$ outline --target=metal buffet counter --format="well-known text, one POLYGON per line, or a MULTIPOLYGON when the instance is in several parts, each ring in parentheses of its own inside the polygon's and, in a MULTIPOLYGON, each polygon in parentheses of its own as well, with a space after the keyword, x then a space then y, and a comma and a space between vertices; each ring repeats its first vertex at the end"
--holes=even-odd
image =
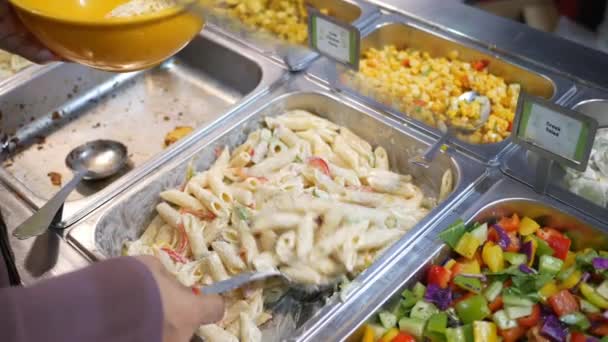
MULTIPOLYGON (((258 127, 266 116, 274 116, 291 109, 305 109, 348 128, 372 144, 385 146, 395 171, 412 175, 426 194, 437 197, 444 173, 449 170, 453 176, 452 193, 354 279, 348 292, 333 296, 321 305, 305 311, 285 336, 264 336, 266 340, 331 341, 357 337, 361 324, 405 287, 413 283, 424 266, 445 253, 436 235, 458 216, 468 221, 512 211, 543 213, 597 235, 608 233, 607 209, 577 196, 562 187, 563 171, 556 170, 547 196, 531 191, 534 158, 512 144, 510 136, 498 143, 475 144, 455 139, 426 170, 409 164, 408 159, 421 153, 440 137, 438 128, 418 120, 390 100, 356 87, 343 69, 303 47, 251 34, 233 20, 218 17, 181 53, 153 70, 116 75, 67 64, 28 68, 0 84, 0 103, 2 136, 1 209, 10 232, 58 189, 48 180, 51 173, 67 179, 71 176, 63 161, 69 149, 83 142, 101 137, 123 141, 131 151, 129 169, 111 180, 80 186, 65 205, 62 217, 51 232, 30 241, 11 241, 25 285, 83 267, 90 262, 121 254, 123 240, 137 238, 150 220, 162 189, 179 186, 192 159, 200 170, 207 168, 214 159, 215 147, 241 145, 249 131, 258 127), (190 135, 163 149, 164 135, 177 127, 189 127, 190 135)), ((464 61, 489 60, 491 73, 522 86, 523 90, 570 108, 608 98, 608 73, 608 59, 605 55, 481 12, 458 3, 443 0, 371 1, 336 0, 312 4, 329 8, 331 14, 355 24, 362 32, 362 48, 381 48, 389 44, 411 47, 442 57, 455 50, 464 61)))

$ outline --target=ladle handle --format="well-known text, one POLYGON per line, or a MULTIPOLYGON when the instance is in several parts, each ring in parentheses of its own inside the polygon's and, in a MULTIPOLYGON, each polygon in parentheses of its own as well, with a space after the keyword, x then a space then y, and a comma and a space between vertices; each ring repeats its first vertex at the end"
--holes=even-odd
POLYGON ((13 235, 18 239, 22 240, 41 235, 48 230, 58 212, 64 204, 67 198, 70 194, 80 183, 86 175, 86 170, 75 174, 73 178, 62 188, 42 207, 33 215, 20 225, 13 231, 13 235))
POLYGON ((414 157, 410 161, 411 163, 422 166, 428 168, 432 162, 436 158, 438 153, 443 145, 447 142, 451 133, 447 132, 441 135, 439 140, 430 147, 422 155, 414 157))

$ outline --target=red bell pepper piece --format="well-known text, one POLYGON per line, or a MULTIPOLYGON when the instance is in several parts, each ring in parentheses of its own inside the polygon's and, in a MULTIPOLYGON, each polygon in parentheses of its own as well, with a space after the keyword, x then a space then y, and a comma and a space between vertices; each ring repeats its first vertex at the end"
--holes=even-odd
POLYGON ((492 227, 490 227, 488 231, 488 240, 493 242, 496 243, 498 242, 500 238, 496 230, 492 227))
POLYGON ((515 342, 521 339, 526 333, 526 329, 523 327, 517 326, 517 327, 509 329, 503 330, 499 330, 498 333, 503 339, 503 342, 515 342))
POLYGON ((457 262, 450 268, 451 276, 451 281, 459 274, 462 272, 463 265, 459 262, 457 262))
POLYGON ((427 105, 427 102, 419 99, 416 99, 412 102, 417 106, 423 107, 427 105))
POLYGON ((577 332, 572 332, 570 336, 570 342, 586 342, 586 337, 583 333, 577 332))
POLYGON ((548 244, 554 251, 553 256, 565 260, 571 245, 571 240, 567 237, 557 230, 552 228, 544 228, 537 231, 537 236, 548 243, 548 244))
POLYGON ((177 226, 178 231, 180 234, 180 241, 178 246, 177 247, 176 252, 180 254, 183 254, 186 250, 186 248, 188 244, 188 238, 183 223, 180 222, 177 226))
POLYGON ((410 63, 409 59, 405 59, 402 61, 402 65, 405 67, 410 67, 410 63))
POLYGON ((481 71, 487 67, 490 63, 490 61, 485 59, 481 59, 483 60, 474 61, 472 64, 472 67, 477 71, 481 71))
POLYGON ((488 306, 492 312, 498 311, 499 310, 503 308, 503 301, 502 296, 498 296, 491 303, 490 302, 488 306))
POLYGON ((165 247, 164 246, 161 250, 167 253, 172 260, 176 262, 185 264, 187 261, 184 257, 175 251, 169 248, 165 247))
POLYGON ((521 326, 523 327, 530 328, 534 326, 540 321, 541 313, 541 309, 539 304, 534 304, 532 313, 528 316, 527 316, 517 319, 517 323, 521 326))
POLYGON ((212 212, 205 210, 195 210, 186 208, 182 208, 179 213, 186 214, 190 214, 205 221, 212 221, 217 217, 212 212))
POLYGON ((563 290, 550 297, 548 301, 551 307, 556 314, 560 317, 579 310, 578 302, 574 296, 567 290, 563 290))
POLYGON ((604 324, 593 325, 589 331, 589 332, 593 334, 593 335, 600 336, 605 337, 603 336, 608 336, 608 323, 602 323, 604 324))
POLYGON ((427 284, 434 284, 442 288, 447 288, 451 278, 451 272, 445 268, 441 266, 436 265, 432 265, 429 270, 427 274, 427 284))
POLYGON ((518 215, 515 212, 510 218, 508 217, 504 217, 498 222, 498 226, 499 225, 508 232, 517 232, 519 228, 520 223, 520 219, 518 215))
POLYGON ((328 176, 331 176, 329 167, 327 163, 321 158, 317 157, 310 157, 308 160, 308 164, 313 167, 318 169, 323 173, 328 176))
POLYGON ((391 342, 416 342, 416 339, 410 335, 404 332, 399 332, 399 334, 392 339, 391 342))

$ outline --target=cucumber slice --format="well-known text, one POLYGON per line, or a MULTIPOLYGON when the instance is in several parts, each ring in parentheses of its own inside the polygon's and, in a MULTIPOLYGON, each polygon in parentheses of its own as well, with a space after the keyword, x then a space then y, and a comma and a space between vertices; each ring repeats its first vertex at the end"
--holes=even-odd
POLYGON ((389 329, 395 327, 397 324, 397 316, 390 312, 386 311, 381 311, 378 316, 380 321, 380 322, 384 328, 389 329))
POLYGON ((418 339, 422 339, 426 322, 427 321, 421 319, 413 318, 408 318, 406 317, 399 320, 399 329, 412 335, 418 339))
POLYGON ((414 306, 411 311, 410 316, 412 318, 416 318, 422 320, 426 322, 432 315, 439 312, 438 308, 434 304, 430 303, 420 300, 414 306))
POLYGON ((533 310, 533 306, 509 306, 504 309, 504 310, 508 318, 514 320, 531 315, 533 310))

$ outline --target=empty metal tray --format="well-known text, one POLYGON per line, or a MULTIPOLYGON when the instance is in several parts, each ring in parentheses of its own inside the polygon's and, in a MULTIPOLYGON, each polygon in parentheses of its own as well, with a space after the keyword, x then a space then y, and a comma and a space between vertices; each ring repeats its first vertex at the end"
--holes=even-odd
POLYGON ((0 110, 3 114, 0 128, 4 138, 0 178, 34 207, 39 207, 60 188, 51 183, 49 173, 59 173, 65 184, 71 177, 71 172, 65 165, 65 157, 71 149, 85 142, 99 138, 119 140, 128 147, 130 164, 123 173, 107 181, 83 183, 70 197, 65 207, 62 225, 70 224, 97 203, 107 200, 160 162, 196 140, 197 135, 223 118, 233 109, 244 104, 268 90, 270 85, 283 76, 284 71, 277 65, 263 59, 255 60, 249 51, 233 44, 223 42, 213 33, 207 32, 198 36, 174 58, 151 70, 125 74, 114 74, 95 70, 72 64, 63 64, 50 66, 0 94, 0 110), (178 126, 189 126, 196 132, 166 150, 164 144, 165 135, 178 126))

